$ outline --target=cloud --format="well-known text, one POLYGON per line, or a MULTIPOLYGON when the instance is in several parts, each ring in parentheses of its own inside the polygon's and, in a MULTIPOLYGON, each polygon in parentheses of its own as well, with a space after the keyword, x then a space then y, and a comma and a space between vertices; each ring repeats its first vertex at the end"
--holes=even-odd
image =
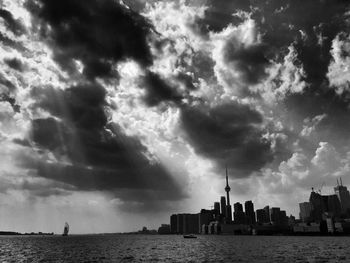
POLYGON ((248 18, 243 23, 236 27, 231 25, 220 32, 215 34, 211 34, 211 38, 213 42, 214 49, 212 53, 213 60, 215 61, 214 71, 219 83, 224 87, 227 93, 232 93, 237 96, 243 97, 248 96, 252 96, 252 91, 249 87, 258 83, 266 77, 267 77, 267 69, 270 63, 265 54, 267 50, 267 46, 261 42, 261 37, 253 20, 248 18))
POLYGON ((105 99, 105 90, 97 84, 88 83, 71 87, 65 90, 56 89, 51 87, 36 88, 32 90, 32 95, 36 102, 31 106, 37 110, 41 109, 50 113, 53 117, 36 119, 32 121, 31 140, 41 150, 50 152, 54 156, 48 159, 24 157, 22 166, 37 170, 38 176, 58 181, 75 187, 75 190, 86 191, 106 191, 125 201, 136 198, 142 207, 146 206, 150 208, 159 201, 180 200, 186 196, 184 187, 178 183, 161 163, 148 150, 137 138, 125 135, 117 123, 108 122, 108 116, 104 109, 107 105, 105 99), (134 189, 139 191, 139 195, 126 192, 125 189, 134 189), (153 192, 153 194, 143 194, 141 193, 153 192))
POLYGON ((15 35, 19 36, 25 33, 26 33, 26 29, 22 22, 18 19, 15 19, 12 15, 12 13, 7 10, 3 9, 0 9, 0 17, 5 21, 5 25, 8 30, 12 31, 15 35))
POLYGON ((113 1, 104 0, 100 1, 95 0, 84 3, 75 0, 73 1, 68 0, 62 1, 59 4, 54 1, 33 1, 28 2, 28 7, 31 12, 37 16, 36 22, 44 40, 48 38, 50 46, 53 50, 55 58, 65 70, 72 72, 76 71, 74 60, 82 62, 84 67, 83 71, 86 76, 90 78, 99 77, 104 77, 113 75, 113 65, 114 63, 127 58, 133 58, 144 65, 148 65, 152 63, 149 47, 146 40, 151 28, 144 18, 131 10, 120 4, 113 1))
POLYGON ((163 101, 172 101, 176 103, 180 103, 183 97, 180 94, 176 89, 176 88, 169 85, 166 81, 162 79, 156 74, 152 72, 147 72, 146 76, 144 78, 144 84, 146 88, 147 92, 147 93, 144 99, 148 106, 154 106, 158 104, 163 101))
POLYGON ((238 16, 233 16, 240 11, 249 11, 250 7, 250 1, 240 0, 227 1, 225 0, 210 0, 205 2, 207 7, 205 13, 205 17, 199 21, 204 32, 212 31, 215 32, 220 32, 230 24, 236 24, 242 22, 242 19, 238 16))
POLYGON ((262 138, 262 116, 248 106, 233 102, 211 108, 207 108, 203 106, 185 108, 181 114, 181 122, 188 139, 198 154, 210 159, 214 161, 218 170, 223 169, 227 165, 233 172, 233 176, 238 177, 244 177, 249 176, 252 172, 257 171, 272 160, 273 158, 269 142, 262 138))
POLYGON ((345 91, 349 91, 350 83, 350 66, 349 68, 350 60, 350 37, 344 34, 340 34, 333 40, 331 52, 333 59, 329 66, 327 76, 329 80, 331 86, 333 86, 338 94, 342 94, 345 91))

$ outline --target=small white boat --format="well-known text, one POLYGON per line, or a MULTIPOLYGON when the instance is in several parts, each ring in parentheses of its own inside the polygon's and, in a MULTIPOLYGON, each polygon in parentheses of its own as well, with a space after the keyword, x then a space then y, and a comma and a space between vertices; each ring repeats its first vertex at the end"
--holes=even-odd
POLYGON ((62 236, 68 236, 69 228, 69 226, 67 222, 65 222, 65 224, 62 236))

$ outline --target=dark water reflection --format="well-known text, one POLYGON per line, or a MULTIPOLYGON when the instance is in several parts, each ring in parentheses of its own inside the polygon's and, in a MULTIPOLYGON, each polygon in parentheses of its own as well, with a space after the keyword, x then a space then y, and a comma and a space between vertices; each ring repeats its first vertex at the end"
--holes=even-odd
POLYGON ((132 235, 84 235, 63 237, 59 236, 34 237, 24 236, 0 237, 0 262, 350 262, 350 237, 289 237, 273 236, 269 237, 261 236, 200 236, 196 239, 185 239, 181 236, 154 236, 132 235))

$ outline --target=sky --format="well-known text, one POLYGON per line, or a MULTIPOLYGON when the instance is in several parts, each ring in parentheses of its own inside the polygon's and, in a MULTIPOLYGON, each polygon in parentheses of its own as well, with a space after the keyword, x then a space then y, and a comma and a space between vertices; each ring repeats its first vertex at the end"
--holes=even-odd
POLYGON ((156 229, 174 213, 197 213, 203 208, 208 209, 224 194, 226 165, 228 169, 232 203, 253 200, 256 209, 269 205, 283 209, 298 217, 298 203, 307 201, 312 187, 324 194, 332 194, 337 179, 341 177, 344 184, 350 186, 350 6, 347 0, 173 0, 166 1, 118 0, 0 0, 0 229, 24 232, 38 231, 61 233, 65 222, 69 222, 72 233, 91 233, 135 231, 145 226, 156 229))

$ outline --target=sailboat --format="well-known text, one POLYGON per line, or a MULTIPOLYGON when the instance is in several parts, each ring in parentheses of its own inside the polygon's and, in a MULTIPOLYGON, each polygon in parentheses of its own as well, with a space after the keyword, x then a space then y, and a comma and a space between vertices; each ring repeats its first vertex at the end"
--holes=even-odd
POLYGON ((69 231, 69 226, 67 222, 65 222, 65 224, 62 236, 67 236, 69 231))

